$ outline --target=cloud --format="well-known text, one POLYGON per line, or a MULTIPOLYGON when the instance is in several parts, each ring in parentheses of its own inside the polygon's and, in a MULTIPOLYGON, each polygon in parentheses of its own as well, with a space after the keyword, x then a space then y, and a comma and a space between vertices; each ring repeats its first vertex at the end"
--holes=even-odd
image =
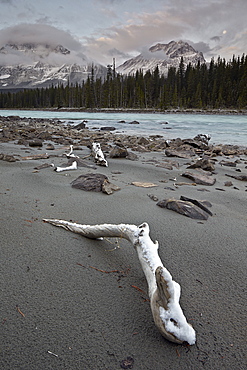
POLYGON ((0 55, 0 65, 17 64, 27 64, 36 61, 41 61, 47 63, 58 65, 65 63, 78 63, 82 64, 87 59, 84 54, 82 44, 71 36, 70 33, 58 29, 52 26, 41 24, 22 24, 1 30, 0 31, 0 48, 10 44, 15 44, 19 45, 26 44, 32 44, 36 45, 36 53, 24 53, 18 50, 11 48, 7 48, 8 53, 4 53, 4 49, 0 55), (64 55, 60 53, 51 52, 51 49, 56 47, 57 45, 61 45, 70 51, 70 54, 64 55))
MULTIPOLYGON (((101 36, 93 35, 84 39, 87 46, 88 53, 99 59, 106 61, 109 50, 121 50, 123 54, 135 56, 139 54, 144 48, 148 49, 152 45, 158 42, 167 43, 173 40, 177 41, 181 39, 186 40, 197 50, 203 52, 206 59, 210 59, 214 55, 218 56, 219 51, 225 57, 231 59, 233 50, 240 55, 246 48, 247 42, 246 33, 247 27, 246 22, 247 4, 247 0, 238 0, 234 2, 231 0, 210 0, 206 1, 190 0, 186 0, 186 8, 184 5, 184 0, 170 0, 152 3, 151 8, 159 3, 159 9, 152 12, 143 11, 142 4, 146 2, 144 0, 139 2, 139 11, 130 12, 132 8, 125 8, 129 10, 125 15, 126 19, 120 25, 116 24, 104 29, 98 30, 101 36), (237 33, 240 28, 245 31, 237 37, 237 33)), ((116 55, 118 64, 122 63, 121 56, 116 55)), ((97 0, 100 2, 110 2, 107 0, 97 0)))

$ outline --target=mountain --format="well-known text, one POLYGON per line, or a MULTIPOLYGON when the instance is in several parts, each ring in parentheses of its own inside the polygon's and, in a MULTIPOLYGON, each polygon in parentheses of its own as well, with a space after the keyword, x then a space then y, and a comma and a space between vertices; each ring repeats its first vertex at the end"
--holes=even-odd
POLYGON ((32 43, 16 44, 10 43, 3 46, 0 50, 0 89, 47 87, 53 85, 55 86, 61 83, 65 85, 69 82, 72 83, 81 83, 87 79, 91 74, 93 64, 94 68, 94 77, 104 77, 107 72, 107 68, 97 63, 93 63, 82 53, 78 54, 61 45, 52 46, 48 44, 38 44, 32 43))
POLYGON ((159 43, 149 48, 148 52, 144 52, 137 56, 124 62, 124 63, 117 68, 117 72, 123 74, 134 74, 136 71, 141 70, 145 73, 149 70, 152 72, 158 66, 160 73, 167 75, 169 67, 173 67, 178 68, 182 57, 185 66, 187 66, 190 62, 193 66, 199 62, 202 63, 206 62, 202 53, 197 51, 190 45, 186 42, 181 41, 177 41, 179 42, 172 41, 167 44, 163 44, 159 43))
MULTIPOLYGON (((17 43, 11 43, 6 44, 0 48, 0 89, 4 90, 23 88, 36 88, 54 86, 61 84, 67 85, 68 81, 73 84, 77 83, 82 84, 92 73, 92 63, 94 67, 94 78, 106 77, 107 73, 107 68, 97 63, 93 63, 80 51, 70 50, 61 44, 35 43, 33 42, 17 43)), ((190 45, 186 42, 180 41, 171 41, 169 44, 163 44, 159 43, 149 48, 148 52, 144 52, 136 57, 126 61, 116 69, 118 73, 125 74, 133 74, 138 70, 142 70, 144 74, 148 70, 153 71, 158 65, 160 73, 167 74, 169 67, 173 67, 178 68, 182 56, 185 66, 190 64, 204 63, 205 61, 202 53, 197 51, 190 45)))

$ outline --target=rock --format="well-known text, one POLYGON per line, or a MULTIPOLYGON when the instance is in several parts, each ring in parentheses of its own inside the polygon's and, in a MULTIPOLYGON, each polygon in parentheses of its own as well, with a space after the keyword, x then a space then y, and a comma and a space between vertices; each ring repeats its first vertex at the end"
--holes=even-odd
POLYGON ((41 139, 35 139, 28 141, 28 145, 31 147, 42 147, 43 145, 43 143, 41 139))
POLYGON ((196 205, 188 201, 179 200, 173 199, 165 199, 159 202, 156 204, 162 208, 166 208, 174 211, 180 214, 184 215, 193 219, 207 220, 209 216, 209 214, 202 209, 196 205))
POLYGON ((135 120, 130 122, 128 123, 130 124, 139 124, 139 122, 135 120))
POLYGON ((224 183, 224 187, 225 186, 229 187, 233 185, 232 181, 227 181, 224 183))
POLYGON ((52 139, 52 135, 48 132, 46 131, 42 131, 44 132, 40 132, 37 136, 38 139, 43 140, 50 140, 52 139))
POLYGON ((232 175, 226 174, 224 175, 241 181, 247 181, 247 175, 232 175))
POLYGON ((106 179, 103 181, 102 188, 102 192, 107 194, 109 195, 113 193, 115 191, 116 191, 120 190, 120 186, 119 188, 118 186, 113 184, 106 179))
POLYGON ((108 180, 107 176, 99 173, 92 174, 94 173, 87 173, 89 174, 81 175, 70 184, 74 188, 80 189, 86 191, 93 191, 98 192, 102 191, 102 186, 105 180, 108 180))
POLYGON ((105 131, 113 131, 117 129, 115 127, 107 126, 103 126, 105 127, 101 127, 100 130, 105 131))
POLYGON ((230 167, 236 167, 236 162, 225 161, 223 160, 218 163, 221 165, 222 165, 230 167))
POLYGON ((185 144, 187 144, 195 148, 204 149, 202 150, 207 149, 208 149, 208 145, 204 142, 203 141, 199 141, 191 139, 184 139, 183 142, 185 144))
POLYGON ((111 158, 126 158, 128 155, 129 154, 127 149, 125 147, 121 147, 117 145, 110 151, 109 156, 111 158))
POLYGON ((216 180, 216 179, 210 176, 205 175, 198 172, 199 173, 194 173, 186 171, 186 172, 181 175, 184 177, 186 177, 190 179, 197 184, 206 185, 211 186, 215 184, 216 180))
POLYGON ((148 145, 150 142, 147 138, 143 137, 141 137, 137 140, 137 144, 142 145, 148 145))
POLYGON ((182 151, 170 149, 166 149, 165 152, 166 156, 170 157, 187 158, 187 159, 192 157, 191 156, 195 155, 195 153, 191 151, 182 151))
POLYGON ((86 128, 86 124, 83 122, 82 122, 78 124, 74 126, 73 125, 73 129, 80 130, 82 130, 86 128))
POLYGON ((49 143, 48 145, 47 143, 46 150, 54 150, 55 148, 53 144, 49 143))
POLYGON ((156 195, 152 194, 148 194, 148 197, 152 200, 157 202, 158 201, 158 197, 156 195))
POLYGON ((0 160, 6 161, 9 162, 15 162, 19 160, 17 159, 12 155, 4 154, 5 153, 0 153, 0 160))
POLYGON ((237 155, 239 153, 238 148, 238 147, 230 145, 224 145, 222 148, 222 153, 227 156, 237 155))
POLYGON ((211 172, 215 170, 215 168, 212 162, 208 159, 200 159, 198 160, 193 164, 187 167, 187 168, 191 169, 196 168, 201 168, 206 171, 210 171, 211 172))
POLYGON ((138 160, 138 156, 134 153, 132 152, 128 152, 128 154, 126 158, 129 160, 136 161, 134 160, 138 160))
POLYGON ((212 216, 213 215, 211 211, 207 208, 210 207, 212 207, 212 204, 210 202, 203 200, 204 201, 199 201, 195 199, 190 198, 183 196, 180 197, 181 200, 190 202, 194 204, 200 208, 204 211, 208 213, 208 214, 212 216))
POLYGON ((194 140, 204 142, 202 143, 208 144, 211 138, 211 136, 207 134, 199 134, 195 136, 194 139, 194 140))

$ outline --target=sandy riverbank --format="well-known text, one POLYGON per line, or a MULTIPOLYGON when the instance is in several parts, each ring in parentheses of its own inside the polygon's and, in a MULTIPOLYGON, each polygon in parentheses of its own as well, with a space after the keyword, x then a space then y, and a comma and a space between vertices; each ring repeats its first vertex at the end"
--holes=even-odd
MULTIPOLYGON (((246 182, 233 179, 231 188, 223 185, 229 178, 224 174, 237 174, 236 169, 216 164, 215 174, 216 182, 214 186, 188 185, 174 187, 174 177, 180 182, 191 182, 179 175, 187 168, 188 159, 175 159, 181 167, 170 170, 156 166, 163 162, 165 157, 163 152, 138 153, 138 161, 123 159, 108 159, 109 167, 99 167, 95 170, 84 168, 69 172, 55 173, 51 167, 40 170, 33 169, 38 165, 52 162, 59 165, 67 161, 61 157, 36 160, 22 160, 11 163, 0 160, 1 184, 0 196, 1 214, 1 329, 2 333, 0 367, 4 369, 121 369, 120 363, 129 356, 134 359, 134 369, 246 369, 245 343, 246 297, 246 245, 247 235, 246 220, 246 182), (108 223, 128 223, 139 224, 146 220, 150 226, 152 240, 159 240, 161 260, 182 288, 181 305, 188 320, 197 331, 197 343, 193 346, 175 345, 162 338, 154 325, 147 296, 131 285, 147 291, 147 285, 135 251, 130 244, 122 240, 92 241, 42 222, 43 218, 59 218, 87 224, 108 223), (183 195, 200 200, 204 199, 211 202, 213 216, 206 221, 193 220, 170 210, 159 208, 147 194, 154 194, 159 200, 172 197, 178 199, 183 195), (76 177, 89 172, 106 174, 111 182, 122 189, 110 195, 73 189, 70 184, 76 177), (134 181, 155 183, 157 187, 143 188, 130 185, 134 181), (119 270, 119 272, 105 273, 91 267, 106 271, 119 270)), ((0 152, 22 157, 31 154, 44 153, 46 148, 38 149, 10 143, 0 143, 0 152)), ((237 168, 246 175, 247 157, 241 154, 237 168)), ((67 148, 57 145, 51 154, 61 155, 67 148)), ((83 157, 90 153, 86 146, 75 154, 83 157)))

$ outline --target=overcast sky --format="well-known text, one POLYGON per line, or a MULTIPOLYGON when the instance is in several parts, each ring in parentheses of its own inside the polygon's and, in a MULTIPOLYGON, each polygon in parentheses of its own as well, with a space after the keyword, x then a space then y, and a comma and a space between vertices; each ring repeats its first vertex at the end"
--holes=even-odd
POLYGON ((76 51, 83 53, 104 65, 110 64, 114 56, 118 65, 130 57, 138 55, 141 51, 159 42, 164 43, 181 40, 187 41, 199 51, 201 51, 209 62, 212 56, 216 57, 220 56, 228 60, 232 58, 233 54, 237 56, 247 52, 247 0, 0 0, 0 47, 7 42, 14 42, 20 40, 32 40, 36 38, 48 43, 52 40, 76 51), (37 25, 36 27, 27 24, 37 25))

